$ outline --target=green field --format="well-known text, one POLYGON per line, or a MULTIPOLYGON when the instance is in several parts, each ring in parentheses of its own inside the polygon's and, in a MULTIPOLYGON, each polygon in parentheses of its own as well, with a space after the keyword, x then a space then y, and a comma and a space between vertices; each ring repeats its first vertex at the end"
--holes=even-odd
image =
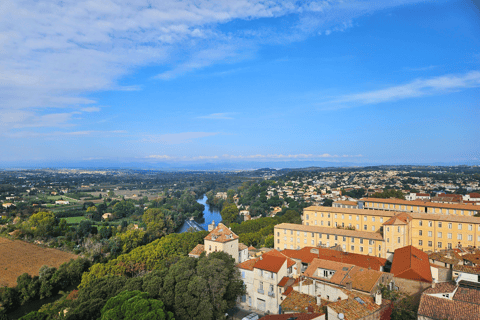
POLYGON ((87 219, 83 216, 80 216, 76 217, 70 217, 62 218, 60 219, 64 219, 66 220, 68 224, 79 223, 83 220, 85 220, 87 219))
POLYGON ((61 195, 57 195, 59 196, 47 196, 46 198, 49 200, 58 200, 62 199, 70 202, 76 202, 74 203, 78 202, 78 200, 71 198, 67 197, 69 196, 61 195))

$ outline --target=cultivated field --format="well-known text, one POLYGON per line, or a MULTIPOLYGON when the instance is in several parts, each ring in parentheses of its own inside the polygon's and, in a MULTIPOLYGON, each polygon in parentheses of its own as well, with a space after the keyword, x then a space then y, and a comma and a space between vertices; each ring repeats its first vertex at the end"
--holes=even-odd
POLYGON ((69 261, 71 259, 75 259, 79 256, 55 249, 43 248, 18 240, 13 241, 0 237, 0 287, 6 286, 11 287, 16 286, 17 277, 24 273, 27 273, 31 275, 37 275, 41 266, 46 265, 57 268, 62 264, 69 261))

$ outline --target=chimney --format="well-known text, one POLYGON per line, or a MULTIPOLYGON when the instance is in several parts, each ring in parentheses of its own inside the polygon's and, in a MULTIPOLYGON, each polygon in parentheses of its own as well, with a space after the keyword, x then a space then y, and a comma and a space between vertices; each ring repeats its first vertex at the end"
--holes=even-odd
POLYGON ((380 290, 378 290, 375 295, 375 302, 377 305, 381 305, 382 303, 382 295, 380 290))
POLYGON ((436 284, 434 280, 432 283, 432 288, 435 288, 436 284))
POLYGON ((348 290, 352 290, 352 282, 350 281, 349 280, 346 284, 346 289, 348 290))
POLYGON ((316 301, 317 305, 319 305, 320 307, 321 303, 321 297, 320 296, 316 296, 316 301))

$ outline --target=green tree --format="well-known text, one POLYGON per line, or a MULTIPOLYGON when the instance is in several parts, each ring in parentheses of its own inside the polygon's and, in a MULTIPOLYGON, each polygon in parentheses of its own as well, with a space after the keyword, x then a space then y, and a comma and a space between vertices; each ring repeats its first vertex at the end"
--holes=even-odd
POLYGON ((226 204, 222 210, 221 213, 222 218, 222 222, 226 225, 228 225, 232 222, 235 221, 239 214, 239 211, 236 205, 234 204, 226 204))
POLYGON ((150 298, 148 293, 135 290, 137 291, 124 291, 116 296, 109 299, 101 311, 101 320, 174 320, 173 313, 165 311, 164 305, 161 301, 150 298))
POLYGON ((34 234, 37 236, 46 237, 52 235, 56 222, 55 215, 51 212, 39 212, 34 214, 30 217, 28 221, 30 225, 34 230, 34 234))

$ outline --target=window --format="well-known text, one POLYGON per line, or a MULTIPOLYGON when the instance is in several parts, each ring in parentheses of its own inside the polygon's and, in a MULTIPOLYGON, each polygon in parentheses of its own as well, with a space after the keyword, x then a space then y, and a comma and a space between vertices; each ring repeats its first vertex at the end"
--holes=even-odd
POLYGON ((342 214, 342 219, 344 219, 344 214, 342 214))
POLYGON ((373 226, 371 227, 372 231, 375 231, 375 226, 373 226))
POLYGON ((362 243, 363 245, 363 239, 361 238, 359 240, 361 245, 362 243))
POLYGON ((377 250, 381 251, 381 245, 379 245, 379 249, 377 250))
POLYGON ((423 226, 423 223, 421 219, 419 222, 419 226, 423 226))
POLYGON ((277 232, 277 236, 280 236, 280 232, 277 232))
POLYGON ((428 231, 428 237, 432 237, 432 231, 428 231))
POLYGON ((328 241, 329 238, 329 235, 327 233, 326 237, 328 241))
POLYGON ((280 239, 277 239, 277 243, 280 243, 280 239))
POLYGON ((381 223, 383 223, 383 217, 381 217, 380 220, 381 223))
POLYGON ((314 237, 314 233, 312 231, 311 236, 314 237))
POLYGON ((318 237, 321 239, 322 238, 322 234, 320 233, 319 232, 318 237))
POLYGON ((363 247, 361 245, 360 250, 360 252, 363 252, 363 247))
POLYGON ((344 244, 343 243, 342 248, 345 252, 346 250, 346 245, 344 244))
POLYGON ((397 240, 398 243, 400 243, 400 237, 398 237, 397 240))
POLYGON ((351 237, 351 242, 354 243, 355 238, 353 237, 351 237))
POLYGON ((462 230, 462 225, 460 222, 458 225, 458 230, 462 230))
POLYGON ((284 234, 286 234, 286 229, 282 230, 284 231, 284 234))
POLYGON ((300 243, 300 238, 297 238, 297 243, 300 243))
POLYGON ((438 232, 437 235, 438 238, 442 238, 442 232, 438 232))
POLYGON ((312 238, 311 243, 312 247, 314 244, 314 240, 312 238))
POLYGON ((338 224, 336 223, 338 222, 335 222, 335 226, 336 228, 338 224))
POLYGON ((398 225, 397 230, 397 232, 400 233, 400 227, 398 225))
POLYGON ((448 223, 448 228, 451 229, 452 229, 452 223, 448 223))
POLYGON ((372 248, 369 248, 369 254, 372 254, 373 252, 372 248))
POLYGON ((339 239, 338 238, 336 234, 334 237, 335 241, 339 239))
POLYGON ((323 221, 321 221, 321 225, 323 226, 323 221))
POLYGON ((306 244, 307 243, 307 239, 305 238, 304 240, 304 244, 306 244))
POLYGON ((307 237, 307 232, 304 232, 304 236, 307 237))
POLYGON ((357 230, 361 229, 359 228, 359 224, 356 225, 356 230, 357 230))
POLYGON ((438 244, 438 248, 442 248, 442 242, 438 242, 437 246, 438 244))
POLYGON ((334 217, 337 218, 337 214, 335 212, 334 217))
POLYGON ((472 235, 468 235, 468 241, 473 241, 473 236, 472 235))
POLYGON ((328 226, 330 226, 331 225, 329 220, 328 222, 328 226))
POLYGON ((346 237, 344 235, 343 239, 344 243, 346 241, 346 237))
POLYGON ((365 215, 364 220, 365 221, 367 221, 367 217, 365 215))
POLYGON ((359 216, 357 214, 356 219, 358 222, 359 220, 359 216))
POLYGON ((321 215, 322 219, 324 216, 324 214, 322 212, 321 215))
POLYGON ((442 222, 438 222, 438 227, 441 228, 442 226, 442 222))
POLYGON ((432 247, 432 241, 428 241, 428 246, 431 247, 432 247))
POLYGON ((364 230, 367 230, 367 225, 364 225, 364 230))
POLYGON ((300 236, 300 231, 297 231, 297 236, 300 236))
POLYGON ((375 217, 372 217, 372 222, 375 222, 375 217))
POLYGON ((419 240, 419 246, 422 246, 423 245, 423 241, 421 240, 419 240))
POLYGON ((306 218, 308 221, 309 219, 309 215, 307 213, 306 218))
POLYGON ((352 244, 351 249, 351 251, 354 251, 354 246, 352 244))
POLYGON ((457 238, 458 240, 462 240, 462 234, 457 234, 457 238))
POLYGON ((293 249, 293 245, 290 245, 290 249, 293 249))
POLYGON ((285 243, 284 245, 284 249, 287 249, 287 245, 285 243))
POLYGON ((387 243, 389 243, 389 238, 387 238, 387 243))
POLYGON ((341 226, 344 227, 344 223, 342 221, 341 226))
POLYGON ((448 243, 447 245, 448 249, 452 249, 452 243, 448 243))
POLYGON ((352 216, 350 214, 349 216, 349 220, 352 220, 352 216))
POLYGON ((429 221, 428 224, 429 227, 432 227, 433 225, 432 221, 429 221))
POLYGON ((317 220, 315 220, 314 223, 314 225, 317 225, 317 220))
POLYGON ((293 242, 293 237, 291 237, 290 240, 290 242, 293 242))
POLYGON ((423 231, 421 230, 419 230, 419 236, 422 236, 423 235, 423 231))
POLYGON ((387 232, 389 232, 389 227, 387 227, 387 232))
MULTIPOLYGON (((263 283, 264 282, 260 281, 260 290, 263 290, 263 283)), ((261 271, 261 276, 262 274, 262 269, 261 271)))
POLYGON ((293 230, 291 230, 291 235, 293 235, 293 230))
POLYGON ((473 225, 469 224, 468 226, 468 230, 471 231, 473 230, 473 225))
POLYGON ((369 240, 369 245, 374 245, 374 240, 369 240))
POLYGON ((452 239, 452 233, 448 233, 447 236, 448 239, 452 239))
POLYGON ((315 212, 315 217, 317 217, 317 212, 315 212))

